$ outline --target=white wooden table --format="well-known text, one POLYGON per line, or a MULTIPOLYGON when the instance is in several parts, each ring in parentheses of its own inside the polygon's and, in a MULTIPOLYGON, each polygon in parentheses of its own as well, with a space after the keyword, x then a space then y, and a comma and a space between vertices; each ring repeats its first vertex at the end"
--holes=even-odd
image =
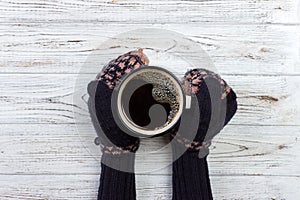
MULTIPOLYGON (((166 0, 117 0, 113 1, 87 0, 0 0, 0 168, 0 199, 95 199, 99 182, 99 159, 85 147, 91 143, 95 133, 90 124, 86 108, 73 102, 73 96, 76 79, 89 54, 95 51, 99 43, 121 32, 145 27, 160 28, 176 31, 197 42, 208 53, 219 72, 237 92, 239 107, 237 115, 216 139, 209 160, 211 179, 215 199, 275 199, 300 199, 300 106, 299 102, 300 96, 300 31, 299 4, 298 0, 232 0, 228 1, 166 0), (82 113, 82 121, 74 120, 74 113, 82 113), (79 137, 76 125, 80 124, 81 137, 79 137)), ((171 199, 171 171, 169 166, 151 173, 139 173, 136 178, 138 199, 171 199)), ((157 157, 155 163, 143 162, 137 163, 137 169, 151 169, 154 164, 167 162, 168 154, 157 157)), ((165 139, 144 140, 142 149, 152 148, 163 143, 165 139)), ((85 75, 94 75, 87 71, 85 75)))

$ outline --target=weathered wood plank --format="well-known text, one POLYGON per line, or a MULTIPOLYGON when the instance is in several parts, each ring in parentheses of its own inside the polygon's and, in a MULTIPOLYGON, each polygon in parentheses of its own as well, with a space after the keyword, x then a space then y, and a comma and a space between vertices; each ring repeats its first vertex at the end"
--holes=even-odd
POLYGON ((260 1, 242 0, 220 1, 197 1, 189 0, 185 1, 175 0, 156 0, 150 1, 137 0, 95 1, 97 0, 88 1, 72 0, 74 1, 29 0, 23 1, 2 0, 0 3, 1 8, 0 17, 0 22, 59 22, 57 23, 65 22, 70 23, 77 22, 84 23, 88 22, 99 23, 114 23, 114 22, 131 24, 178 23, 272 23, 299 23, 297 12, 298 8, 298 1, 288 0, 284 1, 278 0, 269 1, 265 0, 260 1))
MULTIPOLYGON (((87 74, 78 76, 71 74, 66 75, 58 74, 39 74, 33 75, 27 74, 0 75, 0 87, 1 91, 0 100, 0 123, 90 123, 90 119, 87 110, 86 102, 88 98, 86 87, 90 80, 94 80, 95 74, 87 74)), ((237 114, 231 124, 239 124, 284 125, 299 125, 300 119, 299 112, 300 108, 298 103, 299 93, 298 87, 300 83, 299 76, 229 76, 227 75, 222 77, 234 88, 238 96, 239 109, 237 114)))
MULTIPOLYGON (((92 200, 96 199, 98 183, 98 175, 60 175, 53 176, 49 175, 35 176, 13 175, 15 176, 0 176, 0 198, 5 200, 16 199, 28 200, 31 199, 39 200, 54 199, 58 200, 73 199, 81 199, 92 200)), ((299 185, 300 177, 287 177, 273 176, 269 177, 251 176, 242 177, 240 176, 211 176, 211 180, 213 189, 213 194, 215 199, 231 200, 249 200, 274 199, 279 200, 283 199, 288 200, 293 200, 295 197, 300 195, 299 185)), ((140 175, 136 177, 137 193, 137 200, 167 200, 171 199, 172 192, 171 185, 171 176, 158 176, 140 175)))
MULTIPOLYGON (((112 49, 103 49, 101 44, 109 38, 129 30, 133 30, 137 28, 150 28, 145 25, 106 24, 96 25, 92 23, 53 23, 48 23, 44 24, 40 23, 26 24, 10 23, 8 24, 0 24, 0 58, 0 73, 97 73, 99 67, 104 65, 117 54, 121 54, 139 47, 158 49, 158 44, 162 43, 161 49, 169 48, 169 44, 164 40, 161 42, 156 35, 154 42, 146 44, 141 42, 137 44, 128 40, 122 43, 111 44, 112 49)), ((296 26, 266 25, 251 26, 245 25, 212 25, 168 24, 166 25, 153 25, 152 28, 162 28, 178 32, 183 34, 197 43, 201 48, 207 52, 218 71, 223 74, 300 74, 300 52, 299 48, 300 40, 300 28, 296 26)), ((176 63, 173 62, 173 58, 151 50, 147 50, 150 58, 150 63, 159 65, 164 63, 181 65, 182 68, 187 65, 181 62, 178 57, 176 63)), ((199 52, 194 54, 199 57, 199 52)))
MULTIPOLYGON (((263 0, 259 1, 245 0, 222 1, 166 0, 143 1, 133 0, 102 1, 90 0, 55 1, 27 0, 23 1, 1 0, 0 5, 0 161, 0 199, 95 199, 98 185, 100 151, 93 143, 95 134, 88 115, 85 103, 87 96, 85 90, 87 82, 93 78, 101 66, 114 56, 98 47, 102 42, 124 31, 147 27, 168 29, 182 33, 199 44, 209 54, 217 69, 236 91, 239 97, 239 111, 234 119, 214 141, 209 159, 210 171, 215 199, 293 199, 300 195, 300 169, 300 148, 299 144, 300 128, 299 86, 300 82, 300 34, 299 1, 263 0)), ((142 141, 136 161, 138 199, 171 199, 170 153, 168 149, 158 154, 149 155, 148 151, 154 151, 165 145, 169 140, 165 137, 142 141)), ((182 62, 170 56, 162 57, 164 61, 156 59, 157 55, 147 49, 154 64, 181 65, 182 62)), ((137 47, 125 40, 129 50, 137 47)), ((175 70, 180 75, 185 70, 184 66, 175 70)), ((114 45, 115 53, 119 49, 114 45)))
MULTIPOLYGON (((96 133, 91 125, 55 125, 47 124, 40 125, 26 124, 20 125, 9 124, 0 126, 0 175, 16 174, 31 175, 36 175, 93 174, 99 174, 100 159, 101 155, 99 148, 93 143, 96 133)), ((209 158, 210 174, 218 176, 299 176, 300 150, 299 140, 300 136, 300 126, 243 126, 229 125, 214 140, 209 158)), ((172 163, 171 158, 171 151, 167 148, 157 152, 157 150, 165 146, 169 143, 167 137, 147 139, 143 139, 141 146, 137 154, 136 163, 136 172, 139 174, 171 174, 170 164, 172 163)))

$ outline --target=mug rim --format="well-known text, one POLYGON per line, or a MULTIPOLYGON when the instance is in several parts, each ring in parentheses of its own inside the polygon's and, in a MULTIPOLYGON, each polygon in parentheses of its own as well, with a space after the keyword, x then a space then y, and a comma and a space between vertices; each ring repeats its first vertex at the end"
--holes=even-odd
POLYGON ((130 73, 123 76, 120 82, 114 89, 111 101, 111 107, 113 112, 113 116, 117 124, 124 132, 136 137, 149 137, 162 134, 166 132, 172 128, 179 121, 186 104, 186 97, 181 83, 177 76, 168 70, 164 68, 155 66, 150 66, 142 65, 140 68, 136 69, 130 73), (122 107, 122 95, 125 88, 128 82, 138 75, 148 71, 153 72, 157 71, 160 73, 162 73, 172 80, 179 94, 179 110, 176 114, 174 118, 168 125, 152 130, 147 130, 142 127, 137 125, 129 119, 127 115, 122 107))

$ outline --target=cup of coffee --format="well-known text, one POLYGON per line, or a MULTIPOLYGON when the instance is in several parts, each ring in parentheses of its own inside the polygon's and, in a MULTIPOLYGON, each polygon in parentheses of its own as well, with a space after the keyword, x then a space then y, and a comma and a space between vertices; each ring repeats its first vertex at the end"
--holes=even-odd
POLYGON ((181 83, 176 76, 164 68, 152 66, 142 66, 123 77, 120 83, 115 88, 113 92, 111 104, 114 118, 119 127, 125 132, 136 137, 151 137, 161 135, 171 129, 179 121, 184 109, 190 109, 191 97, 186 95, 183 90, 181 83))

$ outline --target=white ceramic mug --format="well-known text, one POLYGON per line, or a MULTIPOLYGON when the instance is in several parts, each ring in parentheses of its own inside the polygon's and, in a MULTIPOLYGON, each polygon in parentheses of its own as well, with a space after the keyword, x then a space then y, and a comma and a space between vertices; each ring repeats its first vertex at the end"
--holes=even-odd
POLYGON ((183 89, 181 83, 176 76, 164 68, 152 66, 143 66, 124 76, 119 84, 115 88, 113 92, 111 104, 114 118, 120 128, 125 132, 136 137, 151 137, 165 133, 173 127, 179 120, 184 109, 190 109, 191 103, 191 97, 186 95, 185 94, 183 89))

